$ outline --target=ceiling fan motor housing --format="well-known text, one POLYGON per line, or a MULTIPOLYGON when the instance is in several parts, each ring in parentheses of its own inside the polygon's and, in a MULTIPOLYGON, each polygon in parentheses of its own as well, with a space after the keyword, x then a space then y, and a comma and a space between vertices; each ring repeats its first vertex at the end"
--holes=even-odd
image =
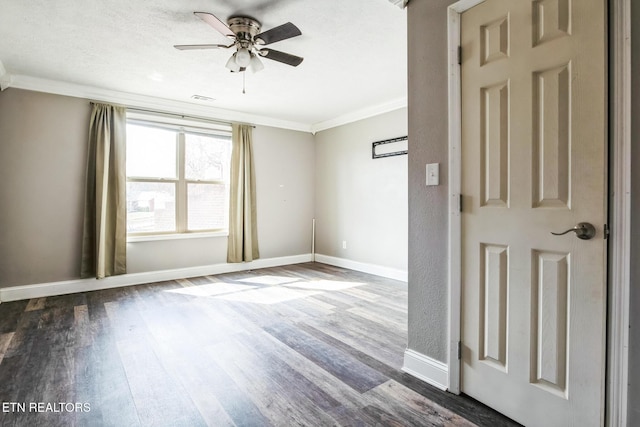
POLYGON ((260 33, 261 25, 259 21, 248 17, 230 17, 227 22, 229 27, 236 35, 236 39, 245 47, 244 44, 251 44, 255 42, 254 37, 260 33))

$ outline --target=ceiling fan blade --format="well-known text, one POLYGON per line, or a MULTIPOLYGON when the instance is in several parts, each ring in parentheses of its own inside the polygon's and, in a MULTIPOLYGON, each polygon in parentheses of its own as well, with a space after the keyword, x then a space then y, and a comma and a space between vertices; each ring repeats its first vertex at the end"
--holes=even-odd
POLYGON ((194 12, 195 15, 211 26, 225 36, 231 38, 235 38, 235 35, 231 29, 224 22, 219 19, 214 15, 210 13, 204 12, 194 12))
POLYGON ((174 49, 175 48, 179 50, 188 50, 209 49, 224 49, 229 48, 234 45, 229 46, 220 44, 199 44, 195 45, 174 45, 174 49))
POLYGON ((259 34, 254 37, 259 45, 266 45, 290 38, 301 35, 301 31, 293 24, 290 21, 284 24, 259 34))
POLYGON ((295 67, 299 65, 304 59, 301 57, 286 53, 271 49, 263 49, 259 51, 261 56, 272 60, 290 65, 295 67))

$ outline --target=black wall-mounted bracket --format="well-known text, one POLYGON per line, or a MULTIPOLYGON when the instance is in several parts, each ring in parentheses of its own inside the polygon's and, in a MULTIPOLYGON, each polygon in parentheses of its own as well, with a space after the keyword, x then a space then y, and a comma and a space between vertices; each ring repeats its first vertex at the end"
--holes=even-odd
POLYGON ((381 141, 373 142, 372 145, 372 159, 376 159, 381 158, 395 156, 408 154, 408 149, 398 150, 399 151, 377 152, 376 147, 383 145, 396 143, 400 143, 408 140, 407 136, 400 137, 381 141))

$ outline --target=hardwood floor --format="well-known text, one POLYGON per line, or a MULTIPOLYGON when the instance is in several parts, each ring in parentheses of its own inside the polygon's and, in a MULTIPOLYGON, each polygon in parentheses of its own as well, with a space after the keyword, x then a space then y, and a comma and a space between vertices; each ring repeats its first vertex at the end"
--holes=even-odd
POLYGON ((341 425, 348 426, 508 426, 516 424, 471 399, 442 392, 400 371, 406 344, 407 288, 404 283, 316 263, 157 283, 145 285, 0 304, 0 426, 324 426, 341 425))

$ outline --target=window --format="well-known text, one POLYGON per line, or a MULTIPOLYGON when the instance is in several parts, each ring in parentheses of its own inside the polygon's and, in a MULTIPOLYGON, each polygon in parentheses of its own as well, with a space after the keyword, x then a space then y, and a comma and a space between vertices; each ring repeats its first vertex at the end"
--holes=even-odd
POLYGON ((192 124, 183 120, 159 122, 157 118, 153 121, 133 119, 129 113, 127 125, 127 231, 133 236, 226 231, 228 227, 229 169, 231 146, 230 127, 212 126, 208 128, 199 123, 192 124))

